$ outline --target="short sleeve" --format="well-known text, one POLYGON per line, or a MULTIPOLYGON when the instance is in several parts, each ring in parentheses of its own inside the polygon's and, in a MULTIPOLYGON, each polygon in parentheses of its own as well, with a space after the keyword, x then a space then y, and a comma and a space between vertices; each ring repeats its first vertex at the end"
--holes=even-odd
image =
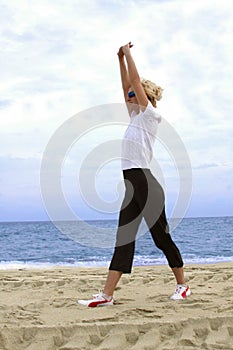
POLYGON ((155 109, 151 103, 152 102, 148 101, 148 104, 144 112, 143 113, 143 118, 148 119, 151 121, 149 122, 157 121, 157 123, 160 123, 162 118, 161 119, 161 115, 155 111, 155 109))

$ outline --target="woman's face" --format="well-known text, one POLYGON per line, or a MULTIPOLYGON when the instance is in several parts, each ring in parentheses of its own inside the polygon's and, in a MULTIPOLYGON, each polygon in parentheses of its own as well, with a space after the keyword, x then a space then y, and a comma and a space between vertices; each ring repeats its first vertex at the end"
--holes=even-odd
POLYGON ((128 92, 127 101, 128 106, 130 113, 134 111, 137 113, 138 113, 138 108, 139 108, 137 99, 135 94, 132 88, 129 88, 128 92))
POLYGON ((132 88, 129 88, 127 101, 128 103, 137 104, 137 99, 135 93, 132 88))

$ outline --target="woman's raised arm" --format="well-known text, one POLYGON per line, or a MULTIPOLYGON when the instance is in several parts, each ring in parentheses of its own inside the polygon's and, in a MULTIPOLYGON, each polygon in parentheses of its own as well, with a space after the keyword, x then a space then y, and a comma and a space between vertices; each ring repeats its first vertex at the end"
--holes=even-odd
POLYGON ((121 80, 122 84, 122 88, 124 93, 125 100, 127 103, 128 91, 129 89, 131 85, 130 86, 130 82, 126 66, 124 58, 124 54, 122 50, 122 48, 121 46, 118 52, 118 55, 120 67, 121 80))
POLYGON ((148 98, 141 83, 140 77, 137 70, 136 65, 133 58, 131 54, 131 50, 129 49, 133 46, 130 41, 129 43, 125 45, 122 47, 122 51, 126 59, 128 70, 128 74, 130 85, 133 90, 135 93, 137 100, 137 101, 143 111, 147 106, 148 102, 148 98))

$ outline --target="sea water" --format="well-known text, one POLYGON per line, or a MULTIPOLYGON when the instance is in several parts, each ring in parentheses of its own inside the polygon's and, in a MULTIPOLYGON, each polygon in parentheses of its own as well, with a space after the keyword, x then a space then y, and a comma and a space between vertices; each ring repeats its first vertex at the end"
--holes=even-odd
MULTIPOLYGON (((101 244, 96 247, 90 244, 81 242, 73 239, 68 235, 63 233, 51 222, 0 222, 0 269, 31 267, 45 267, 57 265, 64 266, 89 267, 108 266, 112 256, 114 246, 107 248, 101 248, 101 244)), ((206 218, 184 218, 171 234, 174 240, 181 252, 185 264, 194 263, 211 263, 233 261, 233 217, 210 217, 206 218)), ((136 247, 134 261, 134 266, 149 265, 166 264, 166 260, 163 254, 154 244, 149 232, 148 231, 136 240, 136 247)), ((93 231, 98 227, 102 227, 110 230, 115 233, 117 229, 117 220, 87 221, 93 231)), ((82 232, 82 235, 88 235, 88 233, 82 232)))

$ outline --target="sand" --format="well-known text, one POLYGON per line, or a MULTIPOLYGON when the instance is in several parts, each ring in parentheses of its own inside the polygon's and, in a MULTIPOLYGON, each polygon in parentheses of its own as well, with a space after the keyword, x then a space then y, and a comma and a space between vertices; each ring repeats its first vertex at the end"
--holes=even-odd
POLYGON ((233 262, 210 265, 187 265, 185 269, 187 280, 191 288, 192 294, 188 299, 176 302, 169 299, 175 288, 173 275, 167 266, 134 267, 132 274, 123 276, 115 292, 115 305, 106 307, 87 308, 77 304, 77 299, 88 298, 99 289, 103 287, 107 269, 103 268, 61 268, 6 270, 0 270, 0 350, 82 350, 86 349, 105 350, 123 350, 127 349, 136 350, 159 350, 224 349, 228 350, 233 349, 233 262))

